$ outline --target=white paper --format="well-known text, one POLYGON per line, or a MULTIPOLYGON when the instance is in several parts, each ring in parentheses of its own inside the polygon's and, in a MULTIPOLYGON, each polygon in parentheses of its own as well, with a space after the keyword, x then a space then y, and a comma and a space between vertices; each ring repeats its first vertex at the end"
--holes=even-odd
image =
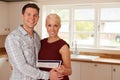
POLYGON ((38 61, 36 66, 38 67, 49 68, 55 68, 60 66, 62 61, 60 60, 40 60, 38 61))

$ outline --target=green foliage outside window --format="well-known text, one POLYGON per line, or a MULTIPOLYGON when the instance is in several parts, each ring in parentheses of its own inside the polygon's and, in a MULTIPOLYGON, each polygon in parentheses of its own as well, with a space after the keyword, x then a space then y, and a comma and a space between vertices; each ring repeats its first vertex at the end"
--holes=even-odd
MULTIPOLYGON (((93 32, 94 30, 94 23, 89 21, 76 21, 75 25, 76 23, 76 30, 75 28, 76 32, 93 32)), ((78 37, 82 38, 80 39, 85 39, 89 37, 90 35, 93 36, 90 34, 85 34, 87 35, 83 34, 79 34, 78 37)))

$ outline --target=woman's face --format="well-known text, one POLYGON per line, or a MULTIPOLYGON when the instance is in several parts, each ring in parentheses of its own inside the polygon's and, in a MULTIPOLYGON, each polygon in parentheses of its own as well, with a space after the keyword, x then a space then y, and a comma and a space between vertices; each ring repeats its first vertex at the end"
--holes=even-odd
POLYGON ((57 18, 53 16, 49 18, 47 18, 46 23, 46 28, 49 35, 49 37, 54 37, 58 36, 58 33, 61 25, 60 24, 60 20, 57 18))

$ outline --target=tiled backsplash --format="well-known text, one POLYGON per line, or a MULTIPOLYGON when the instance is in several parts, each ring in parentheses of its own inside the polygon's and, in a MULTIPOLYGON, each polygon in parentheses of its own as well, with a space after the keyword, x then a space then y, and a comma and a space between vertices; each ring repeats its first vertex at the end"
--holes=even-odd
POLYGON ((5 40, 7 35, 0 35, 0 48, 3 48, 4 46, 5 40))

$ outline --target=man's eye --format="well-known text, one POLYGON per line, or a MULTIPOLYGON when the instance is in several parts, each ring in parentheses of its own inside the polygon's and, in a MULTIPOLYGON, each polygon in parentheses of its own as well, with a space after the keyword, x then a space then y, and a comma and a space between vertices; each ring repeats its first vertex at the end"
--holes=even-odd
POLYGON ((35 14, 34 17, 38 17, 38 14, 35 14))
POLYGON ((27 14, 27 16, 30 16, 32 14, 27 14))
POLYGON ((49 27, 51 27, 50 23, 48 26, 49 27))

